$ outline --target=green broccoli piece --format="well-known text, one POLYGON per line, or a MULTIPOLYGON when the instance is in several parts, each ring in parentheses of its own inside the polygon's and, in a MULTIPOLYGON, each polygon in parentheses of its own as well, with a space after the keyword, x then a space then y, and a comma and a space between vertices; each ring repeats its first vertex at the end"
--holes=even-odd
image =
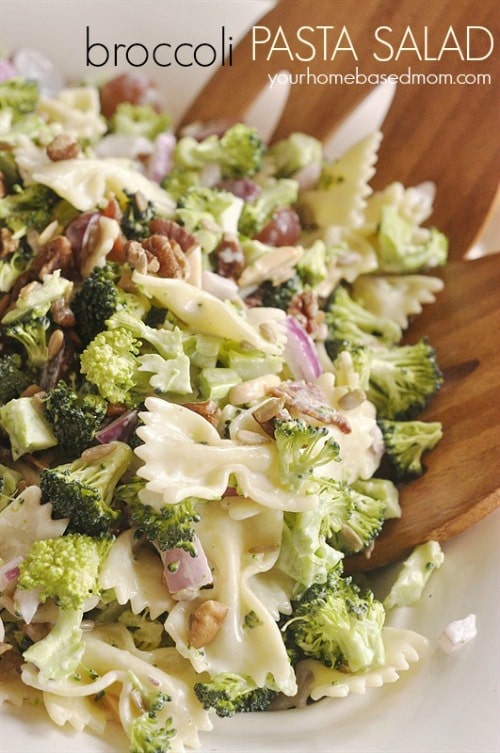
POLYGON ((195 694, 205 710, 214 709, 218 717, 231 717, 238 713, 264 711, 278 694, 276 689, 271 686, 258 686, 252 678, 239 675, 234 673, 225 672, 214 675, 206 681, 195 683, 194 688, 195 694))
POLYGON ((38 85, 35 81, 26 79, 19 77, 13 77, 0 82, 0 110, 11 110, 14 122, 22 118, 35 110, 39 96, 39 89, 38 85))
POLYGON ((300 490, 306 481, 312 477, 315 469, 330 462, 339 460, 339 445, 330 435, 326 426, 313 426, 300 419, 289 418, 291 419, 276 419, 274 423, 274 435, 278 454, 280 475, 283 483, 295 490, 300 490))
POLYGON ((0 512, 8 506, 16 494, 19 484, 22 480, 22 475, 17 471, 0 463, 0 512))
POLYGON ((118 282, 122 273, 122 268, 117 264, 109 263, 102 267, 95 267, 76 292, 71 302, 71 308, 75 316, 77 332, 86 345, 100 332, 106 329, 106 322, 119 308, 123 308, 134 313, 138 318, 142 318, 149 312, 150 304, 145 297, 138 293, 128 292, 118 287, 118 282))
MULTIPOLYGON (((328 543, 345 554, 352 554, 362 551, 368 547, 380 533, 386 516, 386 500, 379 496, 370 496, 363 487, 357 488, 355 483, 350 486, 338 485, 338 494, 345 494, 347 505, 346 513, 338 530, 331 529, 327 537, 328 543)), ((335 482, 331 482, 331 486, 335 486, 335 482)))
POLYGON ((107 413, 107 402, 99 395, 93 393, 83 385, 78 390, 60 379, 55 386, 49 390, 44 400, 45 411, 54 433, 61 448, 74 457, 80 455, 93 441, 97 431, 101 428, 107 413))
POLYGON ((57 538, 36 540, 31 546, 19 567, 20 572, 17 587, 22 590, 32 590, 37 589, 40 602, 45 603, 48 598, 52 598, 62 610, 77 610, 83 607, 88 599, 99 592, 99 577, 100 569, 113 541, 112 537, 93 538, 87 535, 72 533, 57 538))
POLYGON ((19 243, 16 249, 12 252, 0 258, 0 293, 10 292, 15 283, 22 273, 26 271, 30 265, 34 255, 33 249, 27 244, 19 243))
POLYGON ((33 383, 33 375, 29 369, 24 366, 20 355, 16 353, 9 353, 5 354, 0 354, 0 406, 13 399, 18 398, 25 389, 33 383))
POLYGON ((116 134, 130 136, 139 136, 153 141, 157 135, 167 130, 171 123, 171 119, 169 115, 165 113, 159 113, 149 105, 139 105, 128 102, 122 102, 117 107, 110 121, 110 131, 116 134))
POLYGON ((220 168, 223 179, 250 177, 261 169, 265 147, 255 129, 242 123, 238 123, 230 128, 220 137, 213 134, 201 141, 189 136, 184 136, 178 141, 174 151, 174 164, 178 167, 200 170, 207 164, 216 163, 220 168))
POLYGON ((422 455, 436 446, 442 437, 442 424, 438 422, 428 422, 415 420, 409 421, 393 421, 384 419, 377 421, 382 432, 385 446, 385 455, 389 461, 397 480, 419 477, 423 474, 422 455))
POLYGON ((171 700, 170 696, 156 687, 149 688, 132 672, 128 672, 133 689, 140 699, 140 707, 144 709, 143 713, 132 719, 128 732, 129 738, 129 753, 165 753, 171 749, 171 740, 176 734, 171 717, 166 716, 164 712, 166 704, 171 700))
POLYGON ((38 677, 41 683, 52 681, 64 681, 73 676, 78 669, 85 647, 83 642, 81 624, 83 617, 83 609, 60 609, 55 623, 48 635, 31 645, 23 654, 24 661, 34 664, 39 670, 38 677))
POLYGON ((52 303, 62 298, 67 298, 72 291, 73 283, 69 280, 61 276, 59 268, 52 273, 45 276, 42 282, 37 282, 22 289, 21 293, 17 298, 14 307, 9 309, 2 319, 2 324, 11 324, 19 320, 24 320, 29 317, 32 318, 41 318, 48 314, 52 303))
POLYGON ((12 323, 3 326, 3 335, 17 341, 23 346, 26 356, 28 364, 32 369, 39 369, 45 366, 49 360, 48 339, 48 333, 51 323, 48 317, 32 317, 28 315, 23 319, 19 319, 12 323))
POLYGON ((327 251, 325 244, 322 240, 316 240, 310 247, 305 249, 303 254, 297 263, 296 268, 297 272, 304 284, 309 286, 314 287, 326 279, 328 274, 327 251))
POLYGON ((26 396, 13 399, 0 407, 0 425, 9 437, 13 459, 17 460, 25 454, 47 449, 57 445, 57 440, 45 416, 37 396, 26 396))
POLYGON ((269 147, 267 154, 271 159, 274 166, 274 173, 279 177, 289 177, 306 166, 315 165, 321 166, 323 159, 323 150, 322 143, 316 138, 301 132, 293 132, 290 136, 275 143, 269 147))
POLYGON ((174 201, 179 202, 182 196, 190 189, 201 185, 201 175, 197 170, 179 167, 173 167, 163 179, 161 185, 170 195, 174 201))
POLYGON ((345 667, 352 673, 383 662, 384 658, 384 647, 382 637, 382 630, 385 618, 385 611, 381 602, 377 601, 369 589, 363 592, 349 577, 343 577, 340 563, 330 574, 326 582, 314 584, 292 603, 292 614, 282 628, 286 643, 293 655, 310 657, 319 661, 328 667, 340 668, 345 667))
POLYGON ((298 195, 298 184, 295 180, 288 178, 275 179, 269 178, 261 187, 259 195, 252 202, 245 202, 239 219, 238 230, 242 235, 252 238, 270 221, 274 212, 282 207, 288 207, 296 202, 298 195))
POLYGON ((392 586, 383 603, 386 610, 403 606, 411 606, 418 602, 427 583, 432 573, 444 563, 444 554, 438 542, 431 540, 417 546, 405 560, 392 586))
POLYGON ((120 221, 120 225, 123 232, 127 239, 136 240, 143 240, 151 234, 149 231, 149 224, 155 217, 155 209, 154 204, 140 193, 130 194, 125 191, 125 195, 127 199, 126 205, 122 209, 122 217, 120 221))
POLYGON ((193 524, 199 522, 201 518, 200 514, 196 509, 196 505, 204 500, 191 497, 175 504, 167 504, 158 509, 142 502, 140 498, 140 492, 145 488, 146 483, 143 479, 136 477, 127 483, 117 487, 115 493, 115 500, 124 504, 128 513, 131 525, 144 535, 162 551, 177 548, 183 549, 195 556, 196 552, 194 543, 195 535, 193 524))
POLYGON ((115 441, 86 451, 78 458, 71 462, 51 468, 43 469, 40 475, 40 483, 42 502, 51 502, 53 509, 53 515, 58 518, 69 518, 68 531, 96 536, 106 532, 116 524, 121 512, 112 506, 113 496, 117 484, 129 467, 134 453, 126 443, 115 441))
POLYGON ((176 219, 192 233, 193 233, 204 251, 209 254, 216 249, 224 233, 236 234, 243 203, 242 199, 225 190, 200 186, 192 186, 178 198, 178 206, 176 210, 176 219))
POLYGON ((31 184, 23 188, 15 185, 13 192, 0 199, 0 226, 5 226, 18 238, 24 237, 29 229, 41 231, 50 224, 53 218, 54 210, 60 199, 50 188, 40 184, 31 184))
POLYGON ((86 377, 88 381, 95 385, 103 398, 111 403, 122 403, 130 407, 134 407, 144 399, 140 389, 138 395, 137 390, 140 381, 137 360, 141 343, 127 330, 121 328, 112 330, 105 330, 99 333, 87 346, 80 356, 80 363, 81 373, 86 377))
MULTIPOLYGON (((376 251, 378 260, 379 271, 389 273, 409 273, 423 271, 438 266, 442 266, 446 263, 448 252, 448 241, 445 235, 434 228, 424 231, 423 237, 416 239, 414 225, 402 217, 395 207, 389 205, 382 207, 377 239, 376 251)), ((424 229, 419 228, 421 237, 424 229)))
POLYGON ((402 333, 400 327, 392 320, 379 317, 370 312, 352 299, 344 286, 339 285, 332 295, 327 305, 326 314, 326 321, 328 328, 328 335, 326 343, 327 351, 332 358, 336 357, 340 351, 357 346, 366 347, 384 345, 393 345, 399 341, 402 333))
POLYGON ((275 285, 269 280, 261 284, 254 295, 261 298, 263 307, 269 307, 278 308, 287 312, 293 299, 304 291, 304 286, 301 279, 298 275, 294 275, 281 284, 275 285))
POLYGON ((425 338, 414 345, 406 345, 390 348, 373 348, 372 353, 367 394, 368 398, 376 407, 378 416, 383 419, 394 420, 412 420, 423 411, 431 397, 439 391, 443 381, 443 377, 438 364, 434 349, 425 338))

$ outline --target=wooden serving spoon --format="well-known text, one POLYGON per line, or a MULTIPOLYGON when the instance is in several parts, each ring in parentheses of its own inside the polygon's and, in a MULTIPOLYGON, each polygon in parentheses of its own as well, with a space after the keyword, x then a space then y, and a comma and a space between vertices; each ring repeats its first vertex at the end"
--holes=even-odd
POLYGON ((334 0, 283 0, 252 27, 233 51, 231 64, 219 68, 183 116, 182 124, 213 119, 243 118, 256 97, 270 86, 269 77, 285 70, 302 80, 291 85, 287 103, 273 135, 276 139, 300 130, 324 140, 369 92, 381 77, 391 74, 403 75, 383 128, 384 138, 380 150, 373 186, 378 189, 397 179, 408 186, 432 179, 438 187, 432 221, 450 238, 450 259, 461 259, 474 242, 491 206, 498 187, 500 151, 498 107, 500 74, 500 57, 490 54, 483 60, 469 60, 461 58, 486 56, 491 44, 490 35, 499 37, 500 23, 497 0, 483 0, 472 7, 468 0, 442 0, 433 4, 422 0, 401 0, 389 3, 385 0, 334 0), (338 77, 330 83, 319 83, 332 73, 347 76, 343 84, 338 77), (468 76, 469 84, 435 83, 468 76), (428 83, 406 83, 408 75, 424 77, 428 83), (297 41, 298 32, 313 45, 312 49, 297 41), (268 31, 270 41, 266 44, 256 41, 266 39, 268 31), (443 45, 457 50, 441 51, 443 45), (399 52, 401 44, 409 50, 399 52), (332 27, 324 31, 317 27, 332 27))
POLYGON ((305 83, 294 83, 274 134, 276 139, 301 130, 324 140, 370 91, 370 85, 312 83, 315 75, 333 73, 354 74, 357 67, 363 74, 413 73, 427 76, 427 84, 398 85, 396 95, 382 129, 384 136, 373 184, 376 189, 396 180, 408 186, 432 179, 438 188, 432 222, 450 237, 450 264, 438 273, 446 284, 435 305, 428 307, 409 329, 407 342, 414 342, 426 334, 435 348, 444 376, 444 385, 421 418, 443 421, 444 438, 429 456, 424 476, 401 489, 402 519, 387 522, 370 558, 359 555, 347 559, 349 571, 374 569, 399 559, 416 545, 431 538, 442 541, 465 530, 500 504, 500 255, 495 255, 473 261, 461 261, 480 233, 497 193, 499 156, 498 115, 493 103, 498 95, 498 60, 486 55, 487 32, 483 30, 483 46, 464 48, 469 26, 480 27, 494 35, 499 23, 497 0, 483 0, 473 8, 464 0, 446 0, 433 4, 409 0, 389 4, 383 0, 369 0, 361 7, 352 0, 302 0, 279 3, 258 23, 260 39, 269 34, 281 51, 253 44, 253 30, 249 30, 233 53, 233 65, 220 68, 185 113, 183 123, 211 120, 242 119, 259 93, 269 85, 268 77, 285 70, 310 77, 305 83), (482 75, 489 84, 433 84, 436 75, 482 75), (297 43, 297 30, 317 41, 320 26, 329 28, 307 63, 297 57, 312 52, 297 43), (394 47, 391 62, 376 61, 373 52, 389 54, 388 47, 375 46, 374 39, 380 29, 394 47), (351 51, 334 51, 344 25, 359 61, 355 61, 351 51), (410 31, 418 51, 402 51, 396 60, 396 49, 406 33, 406 46, 411 48, 410 31), (461 51, 439 52, 447 37, 449 47, 461 47, 461 51), (462 59, 484 55, 484 61, 462 59))

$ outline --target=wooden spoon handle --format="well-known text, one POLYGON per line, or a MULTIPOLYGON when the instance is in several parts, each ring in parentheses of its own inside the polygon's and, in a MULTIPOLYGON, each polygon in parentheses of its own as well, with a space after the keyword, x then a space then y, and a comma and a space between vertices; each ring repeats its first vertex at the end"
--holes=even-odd
POLYGON ((415 342, 426 334, 434 346, 444 375, 443 387, 422 416, 423 420, 442 421, 444 434, 441 441, 428 457, 426 471, 422 477, 402 488, 400 498, 403 513, 401 519, 387 521, 370 559, 360 556, 347 558, 346 564, 349 571, 374 569, 397 560, 418 544, 431 539, 441 541, 460 533, 500 505, 500 254, 473 261, 450 264, 440 273, 446 284, 435 305, 427 307, 409 330, 406 342, 415 342))
MULTIPOLYGON (((388 117, 383 128, 384 136, 373 186, 380 188, 397 179, 408 186, 433 179, 438 187, 433 223, 450 237, 450 258, 461 259, 477 237, 497 190, 500 147, 498 136, 498 109, 499 56, 488 55, 484 60, 466 60, 467 55, 477 57, 487 54, 488 32, 469 31, 470 50, 467 54, 467 28, 483 27, 494 36, 500 21, 497 0, 483 0, 472 5, 466 0, 443 0, 437 3, 410 0, 388 3, 384 0, 368 0, 361 6, 353 0, 304 0, 278 3, 257 25, 269 30, 270 40, 276 39, 275 45, 252 45, 252 28, 233 51, 233 64, 219 68, 183 117, 183 123, 229 117, 241 118, 257 95, 269 84, 269 77, 285 69, 295 76, 286 107, 273 137, 280 138, 294 131, 303 131, 324 139, 365 96, 381 75, 395 74, 408 77, 400 82, 388 117), (465 85, 446 83, 464 74, 479 83, 465 85), (426 83, 407 83, 409 73, 425 77, 426 83), (312 41, 313 49, 296 40, 300 29, 303 37, 312 41), (332 73, 350 77, 323 83, 332 73), (485 76, 483 85, 471 77, 485 76), (458 49, 441 52, 442 46, 458 49), (445 74, 445 83, 435 83, 445 74), (400 45, 407 49, 398 53, 400 45)), ((263 39, 267 32, 261 30, 257 38, 263 39)))

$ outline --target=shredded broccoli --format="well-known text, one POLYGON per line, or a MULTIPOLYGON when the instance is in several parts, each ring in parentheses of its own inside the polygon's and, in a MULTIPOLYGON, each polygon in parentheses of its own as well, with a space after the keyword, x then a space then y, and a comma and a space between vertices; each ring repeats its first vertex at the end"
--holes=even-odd
POLYGON ((416 420, 408 421, 402 421, 380 420, 378 423, 382 432, 385 446, 385 454, 388 459, 395 474, 397 480, 421 476, 424 471, 422 460, 423 454, 433 449, 438 443, 442 437, 442 426, 440 422, 428 422, 416 420))
POLYGON ((98 535, 111 529, 117 522, 121 511, 112 507, 113 495, 117 484, 128 468, 132 460, 133 452, 129 446, 122 442, 115 441, 83 453, 80 457, 69 463, 41 470, 40 479, 42 502, 52 502, 54 516, 69 519, 68 531, 94 535, 98 535))
POLYGON ((222 178, 226 179, 251 176, 260 170, 265 146, 255 130, 241 122, 229 128, 221 137, 213 134, 201 141, 189 136, 182 137, 178 142, 174 151, 174 164, 178 167, 200 170, 207 164, 215 163, 220 167, 222 178))
POLYGON ((279 458, 279 468, 282 482, 293 489, 299 489, 303 487, 305 481, 311 478, 316 468, 330 462, 339 460, 339 445, 330 435, 327 427, 310 425, 301 419, 276 419, 274 423, 274 435, 279 458))
POLYGON ((351 578, 342 576, 340 563, 330 574, 326 582, 314 584, 292 603, 292 614, 283 627, 286 642, 293 655, 304 656, 316 659, 326 666, 338 668, 346 667, 352 673, 383 662, 384 658, 384 649, 382 635, 385 613, 382 603, 376 600, 369 588, 363 593, 351 578))
POLYGON ((22 590, 37 590, 39 599, 41 603, 52 597, 63 610, 76 610, 81 608, 89 598, 99 592, 99 575, 101 566, 113 541, 111 537, 94 538, 74 532, 57 538, 36 540, 31 546, 19 567, 19 575, 17 587, 22 590))
POLYGON ((196 683, 194 687, 197 698, 205 709, 214 709, 218 717, 231 717, 238 713, 264 711, 277 695, 276 689, 271 686, 258 686, 252 678, 243 676, 233 673, 226 672, 217 674, 205 681, 196 683))
POLYGON ((110 128, 111 132, 122 135, 131 136, 140 136, 152 140, 159 134, 166 131, 169 127, 171 122, 170 116, 165 113, 159 113, 149 105, 139 105, 128 102, 121 102, 117 107, 110 121, 110 128))
POLYGON ((26 368, 20 355, 16 353, 9 353, 5 354, 0 354, 0 406, 15 398, 18 398, 21 394, 29 385, 33 383, 33 375, 30 370, 26 368))
POLYGON ((442 385, 443 379, 437 360, 435 351, 425 337, 414 345, 406 345, 389 348, 373 348, 372 353, 367 394, 368 398, 377 407, 377 414, 381 419, 396 420, 412 420, 423 411, 431 397, 437 393, 442 385))
POLYGON ((38 102, 39 90, 38 84, 34 81, 19 77, 13 77, 0 82, 0 110, 10 110, 13 116, 14 122, 25 117, 28 114, 34 111, 38 102))
POLYGON ((161 550, 165 551, 174 548, 184 549, 195 556, 196 552, 194 544, 195 534, 193 524, 200 521, 201 517, 195 506, 203 500, 190 497, 178 503, 163 505, 160 509, 156 509, 149 505, 142 502, 139 495, 145 487, 146 481, 137 477, 126 483, 116 488, 115 499, 125 504, 130 519, 130 523, 142 533, 161 550))
POLYGON ((50 188, 40 184, 31 184, 22 189, 18 184, 12 193, 0 199, 0 225, 6 227, 11 230, 15 237, 19 238, 25 235, 29 229, 40 231, 50 224, 53 218, 53 212, 60 199, 50 188))
POLYGON ((88 386, 82 385, 77 389, 60 379, 55 386, 49 390, 44 400, 45 412, 60 446, 64 451, 74 457, 79 455, 93 442, 96 432, 101 428, 107 413, 107 402, 99 395, 93 393, 88 386))
POLYGON ((328 328, 328 335, 326 346, 331 357, 335 358, 341 350, 348 350, 354 346, 368 347, 372 346, 385 345, 389 346, 399 342, 402 333, 400 327, 391 320, 378 317, 353 300, 344 286, 339 285, 332 295, 327 305, 326 320, 328 328))

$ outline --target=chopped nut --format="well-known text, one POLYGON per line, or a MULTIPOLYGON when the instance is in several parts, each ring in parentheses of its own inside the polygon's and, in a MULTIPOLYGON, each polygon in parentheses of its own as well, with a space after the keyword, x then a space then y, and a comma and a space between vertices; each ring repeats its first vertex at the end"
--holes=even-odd
POLYGON ((69 240, 66 236, 60 235, 53 238, 40 247, 32 265, 32 269, 39 279, 42 279, 44 275, 50 274, 59 269, 64 277, 72 280, 73 274, 73 256, 71 244, 69 240))
POLYGON ((76 140, 67 134, 60 134, 53 139, 47 147, 46 151, 49 158, 53 161, 59 161, 78 157, 80 150, 78 143, 76 140))
POLYGON ((220 602, 213 600, 207 600, 197 607, 191 618, 189 629, 189 644, 196 649, 203 647, 215 639, 227 615, 228 607, 220 602))
POLYGON ((156 218, 149 223, 149 231, 151 235, 162 235, 171 240, 176 241, 186 255, 199 245, 196 238, 183 227, 173 220, 162 218, 156 218))
POLYGON ((143 248, 147 254, 156 259, 159 264, 158 273, 160 277, 179 279, 186 279, 188 271, 188 266, 186 256, 181 247, 174 239, 170 239, 162 235, 156 234, 151 236, 142 243, 143 248))
POLYGON ((23 397, 31 397, 41 392, 41 387, 37 384, 33 384, 31 385, 30 385, 22 392, 20 396, 23 397))
POLYGON ((16 251, 19 246, 19 239, 13 237, 12 232, 7 228, 1 228, 0 233, 0 258, 3 258, 16 251))
POLYGON ((218 275, 235 280, 239 278, 243 271, 245 263, 245 259, 242 247, 236 235, 225 233, 222 238, 220 243, 216 250, 216 254, 217 266, 216 270, 218 275))
POLYGON ((308 334, 318 337, 320 335, 324 338, 326 335, 324 324, 325 324, 325 313, 320 310, 319 306, 317 293, 312 290, 307 290, 295 296, 290 303, 287 313, 296 318, 298 322, 302 325, 308 334))
POLYGON ((209 400, 206 401, 189 403, 185 403, 183 406, 197 413, 202 416, 214 426, 218 425, 221 415, 221 410, 215 401, 209 400))
POLYGON ((0 171, 0 198, 4 198, 7 194, 7 191, 5 178, 4 174, 0 171))
POLYGON ((50 310, 53 321, 62 328, 69 328, 74 326, 76 321, 74 314, 65 299, 61 297, 52 303, 50 310))
POLYGON ((64 341, 64 332, 60 329, 56 329, 52 334, 49 339, 47 348, 48 350, 48 361, 52 360, 62 348, 64 341))

